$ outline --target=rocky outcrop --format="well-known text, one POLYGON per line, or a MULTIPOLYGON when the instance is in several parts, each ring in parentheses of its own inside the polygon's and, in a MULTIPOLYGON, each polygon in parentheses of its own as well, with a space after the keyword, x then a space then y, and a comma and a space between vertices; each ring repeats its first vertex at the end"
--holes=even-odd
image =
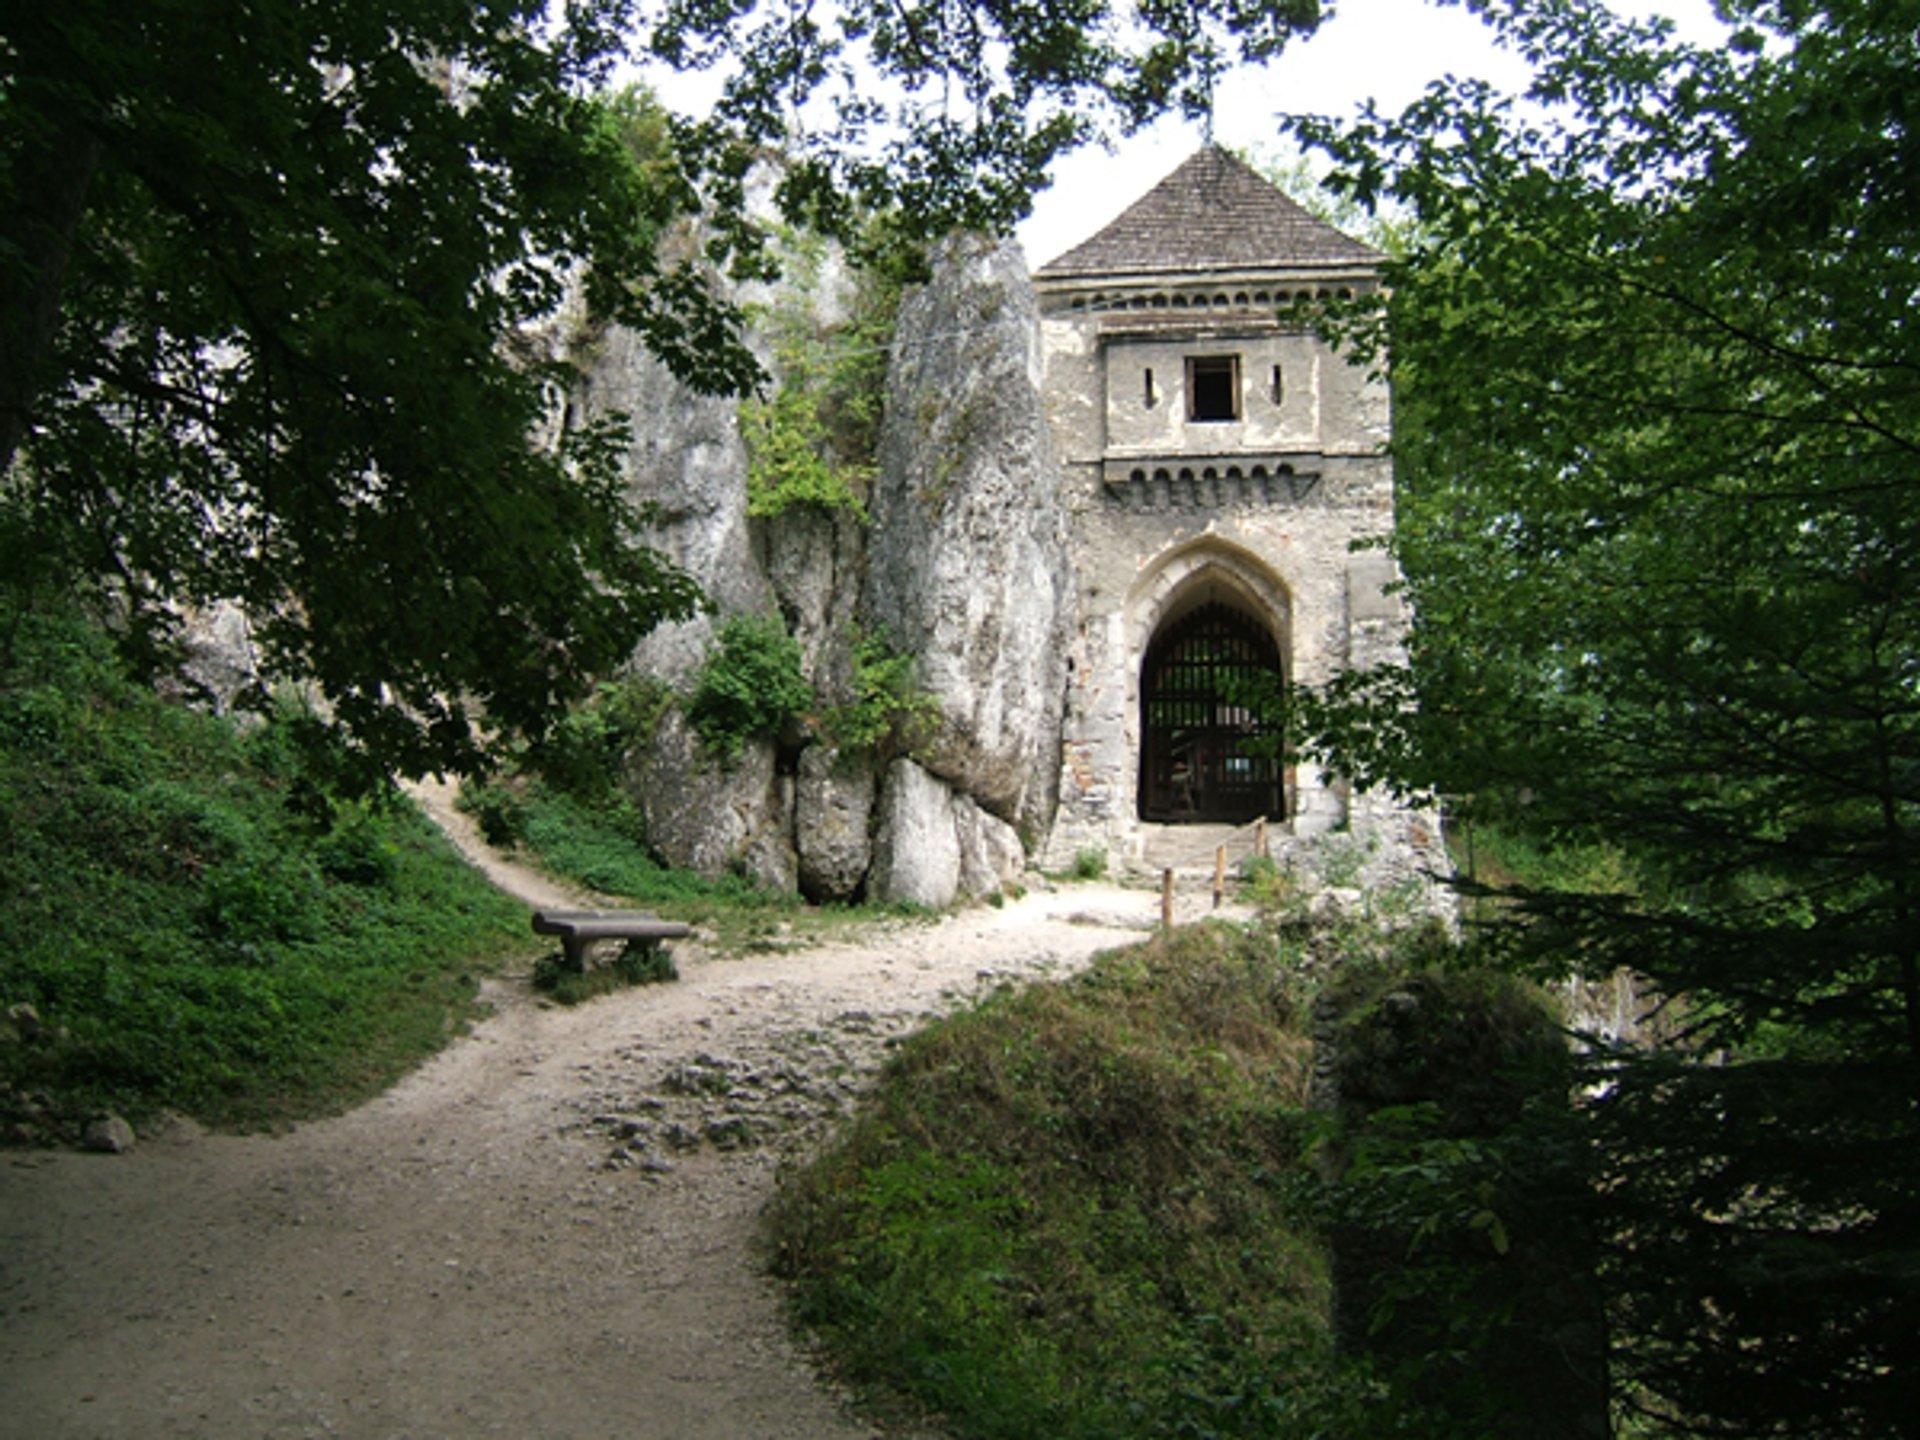
POLYGON ((752 521, 757 557, 769 584, 776 608, 802 649, 807 673, 824 698, 835 703, 846 698, 850 641, 860 624, 866 557, 866 529, 856 516, 799 504, 772 518, 752 521))
POLYGON ((875 840, 872 885, 878 897, 897 903, 941 907, 951 903, 959 891, 961 864, 952 793, 945 785, 908 759, 897 760, 888 772, 875 840))
MULTIPOLYGON (((618 411, 629 417, 632 437, 622 465, 629 494, 653 515, 647 541, 696 579, 718 613, 767 613, 773 609, 773 593, 756 554, 747 511, 747 458, 732 399, 699 396, 680 383, 633 332, 612 326, 596 334, 575 359, 583 374, 572 404, 579 419, 593 420, 618 411)), ((634 658, 635 667, 683 686, 697 670, 711 642, 714 624, 705 616, 661 627, 643 641, 634 658)))
POLYGON ((747 744, 728 761, 711 754, 679 710, 670 710, 662 717, 649 746, 633 757, 627 783, 641 807, 650 846, 665 864, 713 878, 729 873, 744 873, 781 888, 792 888, 796 870, 786 832, 792 807, 781 805, 781 788, 776 782, 773 744, 765 742, 747 744))
POLYGON ((975 899, 1003 890, 1024 869, 1025 852, 1013 829, 909 759, 899 759, 889 769, 884 786, 876 835, 870 888, 877 898, 940 909, 958 898, 975 899))
POLYGON ((844 754, 826 745, 813 745, 804 750, 799 758, 795 800, 795 841, 797 853, 797 883, 801 894, 814 903, 848 900, 861 892, 871 866, 873 850, 871 831, 876 781, 870 759, 862 754, 844 754))
MULTIPOLYGON (((632 497, 653 515, 651 541, 702 585, 715 614, 662 629, 641 645, 633 664, 687 693, 711 647, 720 615, 777 615, 797 641, 821 710, 853 699, 853 639, 875 625, 918 664, 918 683, 938 704, 938 719, 882 777, 876 756, 835 750, 817 725, 748 748, 728 765, 707 754, 681 714, 669 714, 628 775, 661 860, 709 875, 735 871, 823 902, 867 896, 936 907, 1003 888, 1025 865, 1021 834, 1044 834, 1056 796, 1066 648, 1065 520, 1038 387, 1037 317, 1024 262, 1016 248, 958 240, 939 257, 934 280, 902 308, 869 525, 853 512, 797 503, 775 517, 748 517, 747 454, 733 403, 691 395, 627 331, 605 330, 575 357, 584 374, 571 408, 577 420, 622 410, 634 424, 625 470, 632 497)), ((818 287, 818 304, 833 305, 845 279, 818 287)))
POLYGON ((926 768, 994 814, 1033 835, 1045 830, 1057 793, 1070 599, 1066 523, 1041 393, 1037 309, 1019 248, 961 237, 938 255, 933 281, 904 303, 894 346, 869 546, 868 609, 901 647, 921 658, 921 680, 940 706, 936 733, 914 753, 926 768))
POLYGON ((959 892, 961 897, 972 899, 1003 892, 1015 882, 1025 867, 1025 851, 1018 834, 1012 826, 986 811, 965 796, 956 796, 954 802, 954 821, 960 857, 959 892))

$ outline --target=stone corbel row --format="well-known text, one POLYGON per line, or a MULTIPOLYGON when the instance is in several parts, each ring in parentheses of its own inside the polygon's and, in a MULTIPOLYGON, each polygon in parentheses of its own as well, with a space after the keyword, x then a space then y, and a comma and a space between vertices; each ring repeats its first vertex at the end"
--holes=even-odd
POLYGON ((1206 511, 1240 507, 1282 508, 1306 504, 1320 492, 1321 476, 1318 471, 1302 472, 1285 465, 1236 465, 1110 466, 1104 478, 1104 494, 1109 508, 1145 513, 1165 511, 1206 511))

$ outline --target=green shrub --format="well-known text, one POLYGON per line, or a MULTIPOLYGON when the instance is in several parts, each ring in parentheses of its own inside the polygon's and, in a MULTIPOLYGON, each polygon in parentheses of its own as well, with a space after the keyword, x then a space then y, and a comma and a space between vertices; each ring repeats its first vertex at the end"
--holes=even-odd
POLYGON ((785 281, 778 302, 754 311, 756 326, 771 339, 779 382, 770 397, 742 402, 738 418, 749 455, 749 514, 772 518, 799 504, 849 514, 866 523, 865 498, 874 475, 888 355, 903 280, 885 267, 855 265, 853 290, 843 318, 824 321, 818 291, 826 247, 817 237, 791 232, 785 236, 785 281))
POLYGON ((598 684, 592 697, 569 713, 524 759, 522 770, 539 776, 545 784, 589 803, 616 804, 623 798, 622 783, 626 760, 631 752, 650 743, 660 719, 675 698, 669 688, 654 677, 637 675, 598 684))
POLYGON ((1088 881, 1104 878, 1108 870, 1108 856, 1104 849, 1090 846, 1075 853, 1071 871, 1073 878, 1088 881))
POLYGON ((852 701, 828 709, 822 727, 833 744, 843 749, 871 751, 891 748, 910 752, 939 716, 937 701, 915 683, 916 659, 894 650, 886 629, 877 627, 857 633, 852 646, 852 701))
POLYGON ((829 1152, 787 1178, 766 1219, 774 1269, 792 1282, 795 1310, 855 1382, 939 1411, 955 1436, 1130 1440, 1169 1436, 1280 1435, 1275 1415, 1304 1403, 1294 1377, 1320 1361, 1327 1295, 1323 1256, 1312 1228, 1293 1217, 1287 1176, 1309 1134, 1303 1110, 1311 1057, 1295 989, 1261 936, 1219 925, 1103 957, 1080 979, 1000 994, 913 1037, 895 1054, 873 1099, 829 1152))
POLYGON ((472 816, 486 841, 497 848, 511 849, 526 838, 527 820, 525 800, 514 789, 498 781, 476 782, 468 781, 461 786, 455 801, 456 808, 472 816))
POLYGON ((208 938, 254 951, 264 942, 312 939, 321 923, 322 893, 319 879, 303 855, 284 853, 252 854, 209 870, 201 882, 201 924, 208 938))
POLYGON ((804 714, 813 703, 814 695, 803 673, 801 648, 776 619, 746 615, 731 616, 722 626, 715 646, 700 671, 687 711, 690 723, 706 745, 725 760, 732 761, 750 739, 775 737, 791 721, 804 714))
POLYGON ((534 986, 563 1005, 572 1005, 626 988, 670 982, 680 977, 670 952, 663 946, 629 941, 616 956, 602 964, 590 964, 579 970, 566 965, 563 956, 555 951, 536 960, 532 978, 534 986))
POLYGON ((343 821, 337 821, 331 830, 319 838, 315 845, 315 859, 322 873, 330 879, 360 886, 385 886, 393 883, 399 872, 399 853, 397 844, 372 814, 355 813, 343 821))
POLYGON ((817 396, 802 379, 787 378, 767 400, 744 400, 739 407, 739 424, 748 452, 749 515, 772 518, 797 505, 808 504, 826 511, 846 511, 864 523, 868 518, 864 497, 874 475, 873 465, 835 460, 831 454, 817 396))
POLYGON ((324 1112, 365 1097, 442 1044, 475 1002, 474 972, 520 938, 523 913, 490 890, 411 808, 329 804, 317 821, 308 801, 322 794, 280 719, 243 733, 228 721, 163 701, 124 672, 78 608, 43 600, 25 617, 0 583, 0 717, 0 806, 8 830, 0 860, 0 1006, 31 1004, 44 1022, 41 1043, 0 1046, 0 1121, 9 1096, 42 1091, 52 1100, 52 1139, 96 1109, 112 1108, 134 1120, 170 1108, 216 1123, 256 1124, 324 1112))

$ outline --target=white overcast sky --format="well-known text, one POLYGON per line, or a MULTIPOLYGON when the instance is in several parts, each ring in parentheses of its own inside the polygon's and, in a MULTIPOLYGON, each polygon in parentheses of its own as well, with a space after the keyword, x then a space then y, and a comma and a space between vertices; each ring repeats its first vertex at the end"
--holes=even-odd
MULTIPOLYGON (((1465 11, 1424 0, 1339 0, 1335 12, 1310 39, 1292 42, 1277 61, 1261 70, 1236 74, 1223 83, 1214 121, 1214 139, 1228 147, 1279 150, 1275 113, 1353 114, 1369 97, 1391 114, 1416 98, 1429 82, 1448 74, 1480 77, 1508 89, 1525 83, 1525 65, 1493 45, 1484 26, 1465 11)), ((1122 144, 1115 154, 1092 148, 1075 154, 1057 167, 1055 185, 1037 199, 1034 214, 1018 230, 1030 264, 1037 267, 1094 234, 1183 160, 1205 139, 1198 123, 1168 120, 1122 144)), ((1685 38, 1704 41, 1719 33, 1707 0, 1622 0, 1616 8, 1633 14, 1663 14, 1674 20, 1685 38)))
MULTIPOLYGON (((1335 12, 1310 39, 1292 42, 1278 60, 1261 69, 1238 72, 1222 79, 1214 124, 1214 139, 1234 149, 1281 151, 1276 113, 1352 114, 1370 97, 1391 114, 1416 98, 1429 82, 1445 75, 1474 76, 1514 90, 1524 84, 1525 66, 1494 46, 1484 25, 1456 5, 1427 0, 1330 0, 1335 12)), ((1185 159, 1205 138, 1197 122, 1166 120, 1107 152, 1096 147, 1074 153, 1056 167, 1055 185, 1037 198, 1034 213, 1017 231, 1030 264, 1037 268, 1098 231, 1185 159)), ((1674 20, 1684 38, 1706 43, 1724 32, 1712 15, 1711 0, 1612 0, 1618 11, 1643 15, 1660 13, 1674 20)), ((719 74, 673 75, 650 68, 640 72, 677 109, 695 111, 712 102, 719 74)))

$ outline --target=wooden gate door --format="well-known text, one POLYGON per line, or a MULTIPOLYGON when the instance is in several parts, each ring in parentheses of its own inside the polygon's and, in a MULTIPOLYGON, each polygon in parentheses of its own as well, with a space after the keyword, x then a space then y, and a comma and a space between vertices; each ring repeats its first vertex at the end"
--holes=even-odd
POLYGON ((1157 634, 1149 647, 1141 676, 1142 736, 1139 811, 1142 820, 1161 823, 1202 822, 1242 823, 1260 816, 1283 820, 1285 808, 1281 761, 1275 756, 1251 753, 1249 742, 1272 733, 1251 711, 1230 701, 1229 677, 1282 676, 1277 647, 1265 627, 1243 611, 1214 601, 1199 608, 1157 634))

